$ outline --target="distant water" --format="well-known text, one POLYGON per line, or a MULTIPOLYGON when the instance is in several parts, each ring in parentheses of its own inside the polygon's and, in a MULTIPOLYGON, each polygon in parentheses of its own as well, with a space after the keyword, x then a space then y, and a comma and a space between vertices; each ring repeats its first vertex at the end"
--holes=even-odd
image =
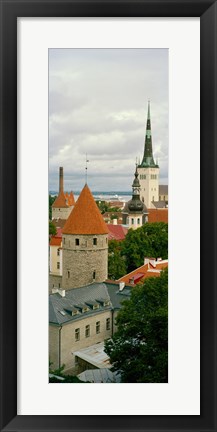
MULTIPOLYGON (((125 202, 131 199, 132 195, 132 192, 126 191, 106 191, 108 192, 102 191, 92 191, 93 196, 95 200, 104 200, 115 201, 115 200, 119 201, 123 201, 125 202)), ((79 191, 74 191, 73 193, 74 195, 76 201, 80 193, 79 191)), ((50 191, 49 194, 52 195, 56 195, 59 193, 56 191, 50 191)))

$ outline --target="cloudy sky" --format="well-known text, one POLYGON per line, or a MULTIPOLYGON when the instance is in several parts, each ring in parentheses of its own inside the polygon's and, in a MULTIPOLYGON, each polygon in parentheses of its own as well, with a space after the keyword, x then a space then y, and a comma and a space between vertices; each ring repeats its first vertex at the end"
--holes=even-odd
POLYGON ((136 159, 141 159, 143 155, 146 124, 148 99, 150 98, 153 152, 160 166, 160 184, 167 184, 168 170, 168 50, 164 49, 49 49, 49 191, 58 191, 58 183, 59 167, 64 166, 64 191, 79 191, 83 188, 85 181, 85 162, 87 153, 88 165, 88 184, 92 191, 131 191, 136 159))

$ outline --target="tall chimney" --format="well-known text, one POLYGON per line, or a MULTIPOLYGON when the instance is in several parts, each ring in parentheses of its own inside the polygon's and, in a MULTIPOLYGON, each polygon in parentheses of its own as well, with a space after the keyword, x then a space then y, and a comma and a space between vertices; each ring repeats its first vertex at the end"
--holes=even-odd
POLYGON ((63 167, 60 167, 59 170, 59 193, 63 192, 63 167))

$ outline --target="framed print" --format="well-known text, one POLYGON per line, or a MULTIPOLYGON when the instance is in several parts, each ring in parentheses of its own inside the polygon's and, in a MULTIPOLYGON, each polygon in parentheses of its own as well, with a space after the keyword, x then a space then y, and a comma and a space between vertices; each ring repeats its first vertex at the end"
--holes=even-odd
POLYGON ((1 192, 1 360, 1 430, 122 430, 216 430, 216 274, 215 270, 216 250, 216 120, 216 2, 145 2, 87 2, 33 1, 23 2, 2 0, 1 5, 1 159, 2 163, 1 192), (170 50, 169 62, 175 65, 169 72, 170 100, 170 166, 169 171, 172 203, 169 215, 171 228, 169 232, 171 272, 169 282, 169 358, 169 382, 161 384, 121 383, 117 386, 84 384, 80 386, 49 384, 47 374, 47 285, 47 224, 45 220, 47 208, 48 173, 48 49, 109 49, 161 48, 161 44, 170 50), (178 298, 178 310, 172 306, 178 298), (180 49, 179 59, 174 53, 180 49), (173 382, 177 384, 173 393, 173 382), (179 327, 172 324, 178 321, 179 327), (179 40, 175 35, 178 30, 179 40))

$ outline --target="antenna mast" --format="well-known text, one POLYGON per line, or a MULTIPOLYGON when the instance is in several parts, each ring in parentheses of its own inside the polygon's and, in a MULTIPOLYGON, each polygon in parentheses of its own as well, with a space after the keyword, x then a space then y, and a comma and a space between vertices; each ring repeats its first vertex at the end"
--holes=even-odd
POLYGON ((87 171, 88 167, 87 169, 87 164, 89 161, 87 158, 87 152, 86 154, 86 160, 85 173, 85 182, 87 185, 87 171))

